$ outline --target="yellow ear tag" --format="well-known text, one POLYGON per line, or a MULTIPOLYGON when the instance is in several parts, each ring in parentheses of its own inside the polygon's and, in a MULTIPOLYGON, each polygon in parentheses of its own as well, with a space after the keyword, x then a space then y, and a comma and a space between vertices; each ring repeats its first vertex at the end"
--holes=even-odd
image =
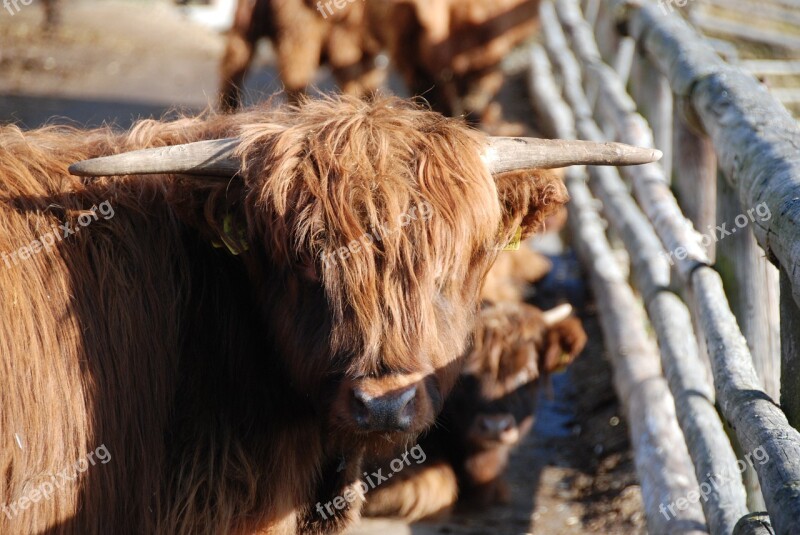
POLYGON ((522 236, 522 231, 521 227, 518 227, 515 232, 513 237, 507 244, 503 249, 503 251, 515 251, 520 249, 521 242, 522 236))
POLYGON ((566 369, 570 363, 572 357, 568 353, 562 352, 559 358, 558 362, 558 366, 554 372, 560 372, 566 369))
POLYGON ((249 246, 246 241, 245 237, 246 235, 244 229, 240 228, 235 228, 232 215, 227 214, 223 221, 223 232, 220 236, 222 244, 216 241, 211 244, 216 248, 220 248, 224 245, 232 255, 236 256, 248 250, 249 246))

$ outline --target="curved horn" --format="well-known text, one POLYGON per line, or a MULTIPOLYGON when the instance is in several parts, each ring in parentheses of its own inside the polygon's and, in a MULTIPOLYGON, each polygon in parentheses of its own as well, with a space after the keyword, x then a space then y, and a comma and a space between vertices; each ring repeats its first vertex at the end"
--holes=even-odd
POLYGON ((237 174, 240 168, 240 160, 235 157, 235 151, 239 144, 239 138, 225 138, 225 139, 196 142, 174 146, 151 148, 77 162, 69 167, 69 172, 74 175, 83 176, 105 176, 139 174, 172 173, 179 173, 222 177, 229 178, 237 174))
POLYGON ((533 138, 490 137, 484 156, 484 160, 493 174, 522 169, 542 169, 564 167, 572 165, 611 165, 615 166, 636 165, 654 162, 662 158, 662 152, 655 149, 637 147, 620 143, 607 142, 603 143, 575 140, 557 140, 533 138))

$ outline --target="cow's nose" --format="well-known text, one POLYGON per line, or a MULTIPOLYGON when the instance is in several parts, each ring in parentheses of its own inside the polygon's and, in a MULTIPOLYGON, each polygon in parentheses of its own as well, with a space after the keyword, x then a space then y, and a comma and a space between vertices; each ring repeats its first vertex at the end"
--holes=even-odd
POLYGON ((405 389, 378 396, 373 396, 358 388, 353 389, 354 414, 356 422, 362 429, 373 431, 407 431, 411 426, 414 414, 417 389, 416 384, 405 389))

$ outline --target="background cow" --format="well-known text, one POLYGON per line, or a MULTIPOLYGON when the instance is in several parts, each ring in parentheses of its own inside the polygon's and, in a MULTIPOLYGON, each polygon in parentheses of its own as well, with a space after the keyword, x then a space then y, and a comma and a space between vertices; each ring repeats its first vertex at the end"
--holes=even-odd
POLYGON ((473 120, 485 119, 490 122, 499 120, 498 107, 491 105, 504 80, 500 63, 516 46, 532 36, 536 28, 539 0, 372 0, 339 2, 304 0, 239 0, 233 27, 229 35, 221 67, 221 104, 225 110, 240 105, 240 90, 259 38, 270 38, 276 52, 279 74, 290 99, 294 100, 308 87, 321 63, 328 63, 341 89, 348 94, 369 95, 382 84, 385 73, 374 64, 381 49, 388 48, 393 66, 401 73, 411 94, 424 97, 434 109, 450 116, 466 115, 473 120))
POLYGON ((378 32, 388 45, 392 63, 402 73, 411 94, 424 96, 434 109, 450 116, 466 115, 477 122, 485 114, 504 81, 500 64, 513 48, 532 36, 537 26, 539 0, 392 0, 378 32))
POLYGON ((289 99, 295 102, 311 83, 321 64, 329 64, 342 92, 358 96, 366 95, 378 88, 383 78, 383 71, 375 67, 375 59, 381 50, 381 45, 373 33, 366 14, 367 6, 364 0, 352 1, 337 0, 335 4, 327 0, 316 2, 312 0, 238 0, 233 26, 229 33, 221 66, 220 106, 225 110, 232 110, 241 105, 241 88, 254 55, 257 42, 264 37, 272 42, 276 55, 279 74, 289 99))
MULTIPOLYGON (((349 495, 361 476, 361 457, 404 444, 431 425, 456 380, 478 302, 480 284, 500 248, 519 232, 525 237, 536 230, 550 211, 566 201, 565 187, 547 171, 510 171, 516 166, 549 166, 548 156, 534 161, 527 153, 555 152, 560 163, 574 142, 491 140, 455 121, 394 98, 368 103, 344 97, 306 102, 300 108, 256 109, 244 114, 181 119, 173 122, 143 121, 126 133, 51 127, 24 133, 12 125, 0 128, 0 295, 0 397, 2 436, 16 436, 17 447, 0 449, 0 503, 15 507, 0 517, 1 533, 251 533, 255 531, 318 533, 337 532, 358 514, 359 498, 324 519, 314 505, 349 495), (55 476, 103 445, 111 460, 61 482, 55 476), (89 161, 72 167, 75 173, 105 177, 85 181, 69 174, 69 163, 129 150, 192 143, 89 161), (45 499, 34 493, 50 480, 65 484, 45 499), (408 215, 424 206, 431 217, 404 225, 408 215)), ((608 154, 591 155, 582 144, 575 163, 608 162, 608 154)), ((658 153, 644 149, 634 161, 652 161, 658 153)))
POLYGON ((568 364, 581 352, 588 339, 577 317, 567 317, 570 306, 562 306, 544 313, 531 305, 508 302, 484 307, 480 314, 460 379, 446 403, 437 423, 419 442, 428 457, 423 465, 412 465, 395 474, 392 481, 367 493, 366 516, 399 516, 411 521, 440 514, 450 510, 457 500, 474 505, 483 506, 506 499, 508 491, 502 478, 510 453, 531 428, 535 406, 537 380, 568 364))

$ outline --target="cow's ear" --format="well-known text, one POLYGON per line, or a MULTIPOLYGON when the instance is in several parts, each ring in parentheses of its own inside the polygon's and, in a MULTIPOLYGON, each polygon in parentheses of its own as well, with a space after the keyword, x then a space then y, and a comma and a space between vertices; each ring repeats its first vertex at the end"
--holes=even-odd
POLYGON ((523 239, 542 229, 545 219, 568 201, 569 197, 559 171, 534 169, 508 172, 494 175, 501 207, 503 211, 503 218, 500 239, 507 243, 516 237, 523 239))
POLYGON ((539 366, 547 372, 551 372, 570 364, 580 353, 586 345, 588 338, 580 320, 573 315, 548 327, 545 339, 545 349, 541 356, 543 361, 539 366))

